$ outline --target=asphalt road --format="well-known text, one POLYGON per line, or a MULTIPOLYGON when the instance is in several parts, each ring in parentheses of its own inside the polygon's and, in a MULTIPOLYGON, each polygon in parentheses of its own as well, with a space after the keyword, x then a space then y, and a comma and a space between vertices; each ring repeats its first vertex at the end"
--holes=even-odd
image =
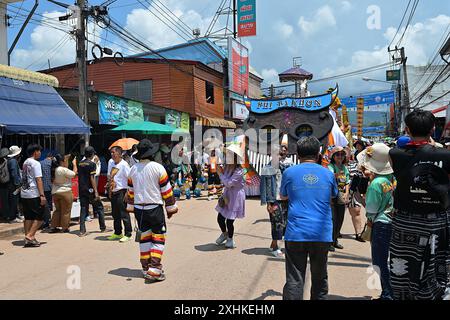
MULTIPOLYGON (((146 283, 141 274, 138 244, 133 241, 126 243, 105 240, 109 234, 99 233, 97 220, 86 224, 91 235, 83 238, 77 236, 79 226, 73 226, 71 234, 56 234, 38 233, 37 239, 46 243, 39 248, 23 248, 23 235, 0 240, 0 251, 6 253, 0 257, 0 299, 162 299, 166 300, 181 299, 261 300, 281 299, 285 276, 285 260, 272 257, 267 250, 270 244, 270 224, 265 208, 260 206, 259 200, 248 199, 246 203, 246 218, 235 222, 235 240, 238 248, 232 249, 217 246, 213 243, 220 233, 216 221, 215 202, 204 199, 193 199, 179 202, 180 211, 168 223, 168 231, 163 263, 167 279, 158 283, 146 283)), ((379 290, 369 289, 367 283, 374 283, 368 270, 371 264, 369 244, 356 242, 350 236, 353 230, 350 217, 347 213, 343 229, 344 238, 341 242, 345 248, 329 254, 329 277, 330 299, 370 299, 379 295, 379 290)), ((107 217, 107 226, 112 229, 112 218, 107 217)), ((310 297, 307 288, 305 298, 310 297)))

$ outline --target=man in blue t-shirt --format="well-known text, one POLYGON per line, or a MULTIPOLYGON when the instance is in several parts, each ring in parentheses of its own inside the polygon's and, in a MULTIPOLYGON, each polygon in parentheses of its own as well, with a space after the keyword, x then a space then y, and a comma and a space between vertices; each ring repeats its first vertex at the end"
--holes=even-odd
POLYGON ((302 300, 304 284, 308 255, 310 259, 312 281, 311 300, 324 300, 328 292, 327 260, 329 247, 332 242, 333 227, 331 205, 331 199, 337 197, 338 193, 336 181, 332 172, 317 164, 320 152, 320 143, 316 137, 304 137, 297 142, 297 151, 301 164, 289 168, 283 173, 280 194, 282 200, 288 200, 288 218, 285 235, 286 265, 286 283, 283 290, 283 300, 302 300))

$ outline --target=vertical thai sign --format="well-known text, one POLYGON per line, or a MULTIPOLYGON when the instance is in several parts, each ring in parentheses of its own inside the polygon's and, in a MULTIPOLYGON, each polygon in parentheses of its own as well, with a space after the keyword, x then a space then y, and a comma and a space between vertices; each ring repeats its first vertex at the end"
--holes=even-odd
POLYGON ((248 94, 249 76, 249 58, 248 49, 233 38, 229 36, 228 41, 228 64, 229 86, 231 91, 238 94, 243 95, 246 93, 248 94))
POLYGON ((364 98, 357 98, 357 135, 359 139, 362 136, 363 132, 363 125, 364 107, 364 98))
POLYGON ((256 36, 256 0, 238 0, 237 8, 238 30, 238 37, 256 36))

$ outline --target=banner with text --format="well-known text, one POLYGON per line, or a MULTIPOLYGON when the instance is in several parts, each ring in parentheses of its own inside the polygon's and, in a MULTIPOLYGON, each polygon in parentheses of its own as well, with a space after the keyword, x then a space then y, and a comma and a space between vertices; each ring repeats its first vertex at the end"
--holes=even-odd
POLYGON ((249 78, 249 56, 248 49, 233 38, 229 36, 228 41, 228 62, 229 84, 231 92, 242 95, 246 93, 248 94, 249 78))
POLYGON ((142 103, 109 95, 103 94, 98 94, 98 101, 99 123, 102 124, 117 125, 121 125, 130 122, 144 121, 143 105, 142 103))
POLYGON ((238 37, 256 36, 256 0, 238 0, 237 10, 238 28, 238 37))

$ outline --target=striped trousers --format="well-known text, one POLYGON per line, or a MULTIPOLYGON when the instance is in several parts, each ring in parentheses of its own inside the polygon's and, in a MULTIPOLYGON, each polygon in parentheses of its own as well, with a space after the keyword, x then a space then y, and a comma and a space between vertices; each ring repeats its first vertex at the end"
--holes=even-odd
POLYGON ((442 300, 445 290, 450 288, 450 209, 445 212, 429 214, 412 214, 405 212, 397 212, 393 219, 393 228, 390 249, 390 276, 394 300, 442 300))
POLYGON ((166 234, 166 226, 164 212, 162 205, 149 210, 134 209, 135 214, 141 234, 139 243, 140 251, 140 260, 143 270, 148 271, 154 274, 158 274, 161 273, 162 267, 161 261, 165 246, 166 234))

